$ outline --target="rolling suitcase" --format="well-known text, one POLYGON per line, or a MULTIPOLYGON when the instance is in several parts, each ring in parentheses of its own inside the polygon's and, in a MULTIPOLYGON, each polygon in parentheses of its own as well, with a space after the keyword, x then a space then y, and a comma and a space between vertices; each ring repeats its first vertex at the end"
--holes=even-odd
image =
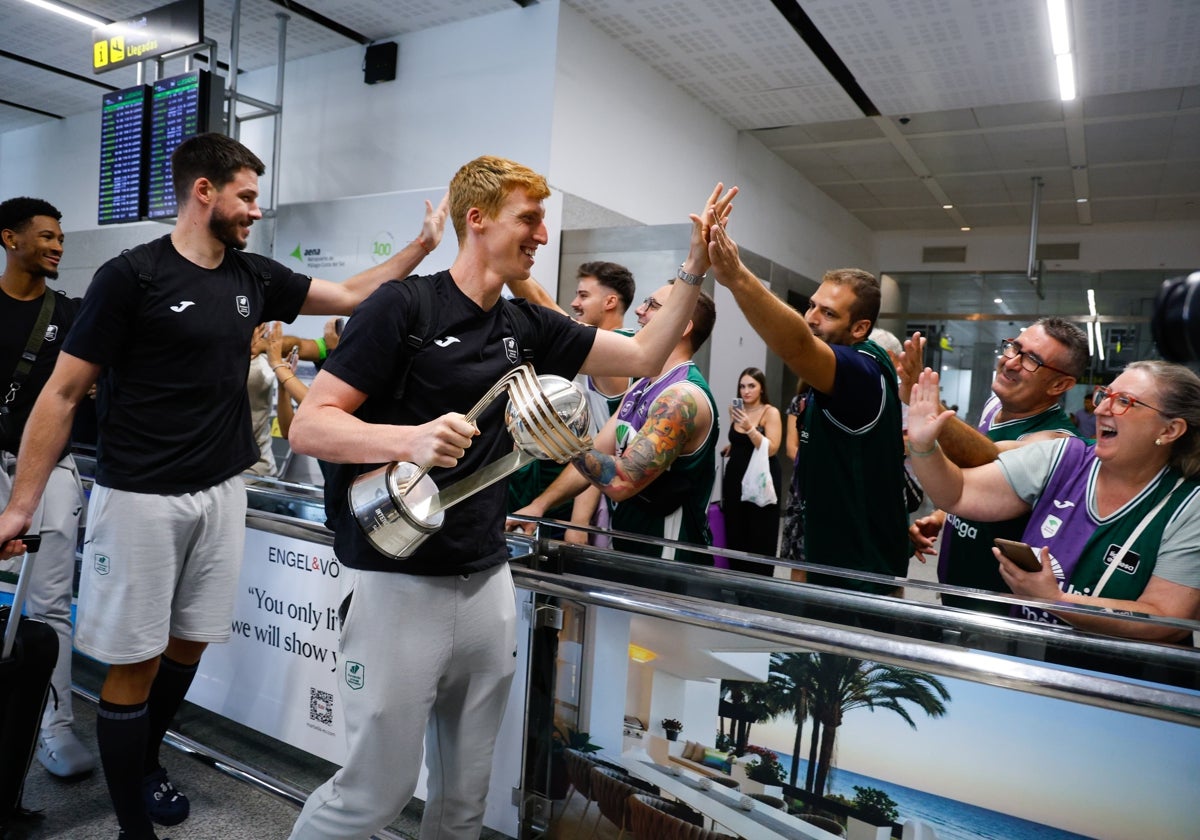
POLYGON ((57 634, 48 624, 20 615, 36 553, 31 552, 25 555, 11 608, 0 608, 0 626, 3 630, 3 643, 0 649, 0 837, 15 817, 28 814, 20 805, 24 781, 34 753, 44 705, 50 690, 50 679, 59 654, 57 634))

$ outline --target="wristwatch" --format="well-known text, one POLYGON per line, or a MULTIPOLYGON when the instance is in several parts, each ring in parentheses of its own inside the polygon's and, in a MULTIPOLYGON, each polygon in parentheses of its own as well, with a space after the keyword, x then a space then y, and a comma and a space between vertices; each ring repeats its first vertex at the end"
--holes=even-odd
POLYGON ((703 274, 698 275, 687 272, 681 265, 675 277, 688 285, 693 286, 698 286, 703 282, 704 278, 703 274))

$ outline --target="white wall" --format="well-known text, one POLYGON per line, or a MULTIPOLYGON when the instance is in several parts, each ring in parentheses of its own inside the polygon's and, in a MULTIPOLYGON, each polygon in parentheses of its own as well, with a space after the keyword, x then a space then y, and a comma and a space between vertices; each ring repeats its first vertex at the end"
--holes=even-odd
POLYGON ((630 640, 630 613, 604 608, 588 608, 583 661, 591 665, 585 669, 582 691, 583 701, 580 716, 580 730, 589 732, 591 742, 614 754, 621 754, 623 744, 623 721, 627 699, 626 690, 629 671, 628 647, 630 640))

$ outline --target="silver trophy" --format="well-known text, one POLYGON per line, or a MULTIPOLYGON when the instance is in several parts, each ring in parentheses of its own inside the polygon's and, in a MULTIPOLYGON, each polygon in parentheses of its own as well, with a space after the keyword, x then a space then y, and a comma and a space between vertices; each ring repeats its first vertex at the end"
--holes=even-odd
POLYGON ((410 556, 427 537, 441 528, 445 509, 500 480, 536 458, 563 463, 593 447, 588 431, 589 415, 585 394, 572 381, 553 375, 537 376, 528 362, 506 373, 464 417, 473 424, 484 409, 505 392, 510 397, 505 412, 505 423, 516 445, 514 451, 441 491, 427 474, 431 465, 419 466, 410 462, 393 462, 357 478, 349 490, 349 501, 356 520, 367 539, 379 552, 397 559, 410 556))

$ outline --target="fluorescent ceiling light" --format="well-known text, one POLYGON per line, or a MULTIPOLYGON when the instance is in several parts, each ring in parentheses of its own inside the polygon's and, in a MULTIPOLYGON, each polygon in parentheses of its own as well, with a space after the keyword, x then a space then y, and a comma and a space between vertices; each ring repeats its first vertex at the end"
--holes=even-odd
POLYGON ((1085 197, 1081 197, 1076 199, 1076 203, 1080 203, 1080 204, 1089 202, 1087 201, 1089 200, 1085 197))
POLYGON ((1099 360, 1104 362, 1105 358, 1105 354, 1103 337, 1100 324, 1097 320, 1091 323, 1095 330, 1096 338, 1096 349, 1099 360))
POLYGON ((73 8, 58 4, 49 0, 24 0, 26 3, 92 27, 102 27, 107 25, 109 21, 89 16, 73 8))
POLYGON ((951 204, 942 204, 942 209, 946 210, 953 209, 953 205, 951 204))
POLYGON ((1071 52, 1071 44, 1069 20, 1066 0, 1047 0, 1047 7, 1049 18, 1051 34, 1051 41, 1053 52, 1057 57, 1071 52))
POLYGON ((959 228, 961 229, 959 230, 966 232, 971 230, 971 226, 963 226, 959 228))
POLYGON ((1098 313, 1096 306, 1094 289, 1089 288, 1087 291, 1087 298, 1089 310, 1089 314, 1094 318, 1097 317, 1098 313))
POLYGON ((1069 101, 1076 99, 1075 75, 1072 56, 1070 53, 1056 56, 1060 93, 1060 100, 1069 101))
POLYGON ((1001 304, 1003 303, 1003 299, 999 297, 995 298, 993 302, 996 304, 1001 304))

